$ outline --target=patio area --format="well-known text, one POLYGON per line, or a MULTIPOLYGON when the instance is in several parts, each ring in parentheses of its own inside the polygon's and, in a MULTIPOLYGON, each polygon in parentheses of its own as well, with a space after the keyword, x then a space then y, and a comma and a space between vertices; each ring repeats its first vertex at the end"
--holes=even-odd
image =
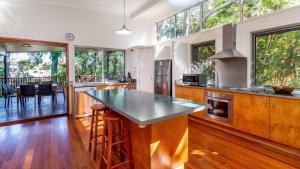
POLYGON ((54 43, 42 43, 22 41, 22 42, 17 41, 15 42, 1 42, 0 45, 0 126, 2 125, 24 121, 33 120, 53 116, 62 115, 66 114, 67 110, 65 94, 66 70, 66 48, 54 43))
POLYGON ((57 116, 66 114, 67 111, 66 102, 62 93, 57 94, 57 102, 54 104, 51 103, 51 97, 44 97, 40 106, 37 102, 37 99, 31 98, 27 100, 25 104, 27 105, 23 107, 19 106, 18 108, 16 98, 13 98, 13 99, 10 105, 5 107, 4 100, 4 98, 0 98, 0 125, 6 123, 21 121, 32 119, 42 118, 50 116, 57 116))

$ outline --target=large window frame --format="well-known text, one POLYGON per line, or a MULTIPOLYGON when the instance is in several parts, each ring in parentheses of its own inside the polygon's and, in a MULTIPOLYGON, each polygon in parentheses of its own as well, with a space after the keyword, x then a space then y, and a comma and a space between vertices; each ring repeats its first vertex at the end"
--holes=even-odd
MULTIPOLYGON (((210 2, 214 3, 214 1, 212 0, 204 0, 200 2, 193 6, 183 10, 173 15, 161 20, 157 22, 156 23, 157 41, 160 41, 173 39, 198 32, 202 30, 215 28, 215 27, 230 23, 234 23, 243 21, 253 17, 256 17, 270 13, 272 13, 276 11, 286 9, 291 7, 294 5, 300 5, 300 2, 292 2, 285 4, 282 5, 281 8, 276 9, 276 8, 272 6, 265 11, 264 10, 260 11, 258 11, 252 15, 250 14, 254 12, 248 7, 252 5, 251 4, 250 0, 228 0, 224 2, 218 6, 212 9, 208 9, 207 3, 208 4, 210 4, 210 2), (182 32, 177 31, 177 19, 177 15, 179 15, 183 13, 189 13, 194 7, 198 7, 200 8, 199 13, 199 30, 182 32), (239 4, 239 11, 237 20, 227 21, 223 23, 218 23, 212 27, 206 28, 205 27, 206 22, 208 18, 222 10, 234 4, 234 3, 239 4), (161 35, 164 30, 160 30, 158 26, 158 24, 163 22, 171 17, 175 17, 175 24, 174 28, 169 28, 175 31, 171 34, 175 34, 171 37, 168 37, 163 39, 162 40, 160 35, 161 35)), ((187 30, 187 25, 186 21, 183 21, 183 26, 184 26, 183 30, 187 30)))
MULTIPOLYGON (((196 53, 195 49, 197 49, 213 45, 214 47, 214 52, 213 54, 217 53, 216 52, 216 44, 215 40, 209 40, 211 41, 207 41, 194 44, 191 45, 191 54, 192 52, 191 59, 191 64, 193 65, 197 62, 195 58, 196 58, 196 53)), ((209 75, 206 76, 208 76, 208 80, 212 81, 211 82, 212 84, 216 84, 215 83, 217 79, 215 72, 216 70, 216 64, 214 60, 211 61, 213 62, 211 66, 215 67, 213 68, 214 70, 213 69, 214 74, 210 75, 212 76, 211 79, 209 79, 209 75)), ((206 61, 210 59, 208 58, 207 58, 206 61)))
MULTIPOLYGON (((105 48, 99 47, 93 47, 79 46, 75 46, 75 65, 76 63, 76 51, 77 49, 86 50, 94 50, 99 52, 103 52, 100 63, 101 65, 101 75, 98 76, 101 76, 101 81, 97 81, 96 78, 97 74, 96 76, 97 69, 96 66, 99 62, 98 63, 98 58, 94 58, 95 62, 96 61, 95 65, 91 65, 94 66, 95 66, 94 75, 89 75, 94 77, 95 78, 93 82, 103 82, 111 80, 123 80, 121 79, 111 79, 111 77, 107 74, 105 73, 109 73, 110 67, 110 62, 109 55, 114 52, 123 52, 123 64, 124 62, 123 69, 123 77, 125 77, 126 73, 126 50, 122 49, 105 48), (110 79, 107 79, 108 78, 110 79)), ((85 81, 80 82, 75 79, 76 83, 84 83, 85 81)), ((76 67, 75 69, 75 77, 80 76, 82 75, 76 75, 76 67)), ((97 57, 96 55, 95 57, 97 57)))
MULTIPOLYGON (((252 58, 251 75, 251 86, 255 87, 259 87, 261 86, 257 85, 257 80, 256 76, 257 72, 256 68, 257 64, 257 58, 256 60, 257 54, 257 48, 256 50, 257 42, 257 37, 261 36, 265 36, 274 34, 283 33, 291 31, 298 30, 300 31, 300 24, 292 24, 294 25, 290 25, 282 26, 274 28, 262 30, 254 32, 251 33, 251 37, 252 45, 251 43, 252 53, 252 58)), ((296 89, 299 90, 299 89, 300 88, 296 89)))

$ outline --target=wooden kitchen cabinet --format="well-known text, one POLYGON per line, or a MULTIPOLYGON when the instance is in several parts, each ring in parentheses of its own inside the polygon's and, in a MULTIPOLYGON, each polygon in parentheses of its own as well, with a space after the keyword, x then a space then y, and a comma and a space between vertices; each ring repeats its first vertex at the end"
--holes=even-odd
POLYGON ((204 89, 200 88, 187 87, 181 86, 176 86, 176 89, 175 94, 177 98, 180 98, 194 101, 199 102, 204 102, 204 89))
MULTIPOLYGON (((193 101, 198 102, 204 103, 205 102, 204 89, 198 88, 194 88, 193 92, 192 90, 193 94, 193 101)), ((200 112, 191 113, 190 116, 195 117, 201 118, 204 117, 204 111, 198 111, 200 112)))
POLYGON ((256 95, 246 94, 235 93, 234 95, 233 112, 233 127, 239 130, 256 135, 261 137, 268 138, 269 138, 269 124, 270 126, 269 108, 270 104, 269 97, 265 96, 260 96, 256 95))
POLYGON ((111 89, 124 88, 132 89, 136 89, 136 84, 134 83, 131 83, 127 84, 108 84, 104 85, 106 84, 96 86, 96 89, 99 90, 107 90, 111 89))
MULTIPOLYGON (((204 98, 204 89, 200 88, 187 87, 181 86, 176 86, 176 91, 175 91, 177 99, 178 98, 180 98, 190 100, 197 102, 199 102, 204 103, 205 99, 204 98)), ((202 111, 198 112, 196 112, 189 115, 196 117, 202 117, 204 116, 204 112, 202 111)))
POLYGON ((300 100, 296 100, 281 98, 271 98, 270 101, 270 139, 277 142, 288 145, 298 148, 300 148, 300 100))

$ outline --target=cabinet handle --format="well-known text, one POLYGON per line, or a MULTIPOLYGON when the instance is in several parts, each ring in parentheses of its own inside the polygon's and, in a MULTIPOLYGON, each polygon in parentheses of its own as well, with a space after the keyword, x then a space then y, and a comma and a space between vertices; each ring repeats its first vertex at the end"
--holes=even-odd
POLYGON ((265 100, 265 107, 267 107, 268 100, 265 100))
POLYGON ((273 103, 272 108, 275 109, 275 103, 273 103))

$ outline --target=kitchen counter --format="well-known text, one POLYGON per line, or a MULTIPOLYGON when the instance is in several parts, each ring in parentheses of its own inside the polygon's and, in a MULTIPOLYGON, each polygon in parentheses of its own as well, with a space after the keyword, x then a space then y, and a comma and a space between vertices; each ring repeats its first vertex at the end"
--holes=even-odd
POLYGON ((102 103, 125 118, 122 118, 124 125, 128 126, 130 135, 131 148, 133 159, 134 167, 138 169, 155 169, 162 168, 167 169, 180 168, 184 168, 184 163, 188 162, 188 113, 203 110, 208 106, 206 104, 198 103, 186 100, 180 99, 129 89, 112 89, 110 90, 91 90, 84 92, 89 96, 102 103))
POLYGON ((177 86, 181 86, 195 88, 201 88, 205 89, 225 91, 232 92, 243 93, 257 95, 267 96, 283 98, 294 99, 300 99, 300 91, 294 91, 293 93, 289 94, 278 94, 273 91, 273 89, 269 88, 237 88, 219 87, 215 87, 217 86, 211 87, 205 87, 193 86, 189 86, 182 84, 176 84, 177 86))
POLYGON ((128 89, 115 89, 111 90, 90 90, 85 92, 86 94, 108 106, 108 107, 126 117, 136 123, 140 125, 146 125, 161 121, 167 119, 173 118, 182 115, 187 115, 188 113, 200 111, 205 109, 207 105, 200 103, 196 103, 191 101, 165 96, 155 94, 151 93, 128 89))

